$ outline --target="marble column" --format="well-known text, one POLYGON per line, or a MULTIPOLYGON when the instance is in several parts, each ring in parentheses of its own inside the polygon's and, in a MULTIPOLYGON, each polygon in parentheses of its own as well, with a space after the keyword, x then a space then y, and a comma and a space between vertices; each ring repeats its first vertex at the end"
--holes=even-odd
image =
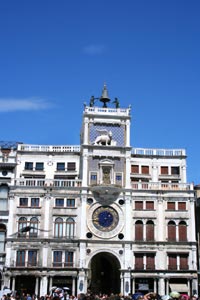
POLYGON ((43 276, 41 277, 40 292, 40 296, 45 296, 47 293, 47 285, 48 283, 47 276, 43 276))

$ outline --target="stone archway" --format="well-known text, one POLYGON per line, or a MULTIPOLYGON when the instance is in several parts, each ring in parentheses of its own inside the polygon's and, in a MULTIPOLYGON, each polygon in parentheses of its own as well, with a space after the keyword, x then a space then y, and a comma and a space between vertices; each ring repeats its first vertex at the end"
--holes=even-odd
POLYGON ((120 266, 119 262, 116 257, 112 254, 107 252, 103 252, 95 255, 92 259, 90 263, 89 269, 88 284, 88 289, 93 293, 104 293, 109 295, 112 293, 117 294, 115 293, 120 293, 120 266))

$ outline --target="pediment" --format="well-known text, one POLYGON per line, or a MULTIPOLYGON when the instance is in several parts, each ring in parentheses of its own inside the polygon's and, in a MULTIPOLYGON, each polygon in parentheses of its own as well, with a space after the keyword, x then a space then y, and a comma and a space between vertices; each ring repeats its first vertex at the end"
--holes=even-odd
POLYGON ((99 164, 99 165, 108 166, 113 166, 114 164, 114 162, 112 160, 108 159, 104 159, 100 161, 99 164))

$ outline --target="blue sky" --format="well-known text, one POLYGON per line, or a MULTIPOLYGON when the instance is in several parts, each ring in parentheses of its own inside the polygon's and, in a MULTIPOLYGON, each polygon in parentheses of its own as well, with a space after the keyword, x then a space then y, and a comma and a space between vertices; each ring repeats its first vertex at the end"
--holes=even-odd
POLYGON ((188 156, 187 162, 188 182, 200 183, 199 129, 200 95, 200 1, 172 0, 63 0, 1 0, 0 5, 0 140, 24 142, 30 144, 48 144, 75 145, 79 144, 79 136, 82 120, 83 102, 89 103, 90 96, 100 97, 104 82, 106 82, 111 100, 118 96, 121 107, 128 107, 131 103, 132 109, 131 142, 132 147, 157 148, 185 148, 188 156))

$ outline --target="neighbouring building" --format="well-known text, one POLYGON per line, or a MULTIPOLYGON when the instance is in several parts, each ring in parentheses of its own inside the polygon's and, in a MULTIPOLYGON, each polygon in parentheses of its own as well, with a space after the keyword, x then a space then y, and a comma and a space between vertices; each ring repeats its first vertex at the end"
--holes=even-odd
POLYGON ((146 149, 133 147, 130 143, 131 108, 121 108, 117 97, 112 105, 105 84, 100 98, 92 97, 89 104, 84 105, 80 145, 30 145, 22 143, 0 143, 0 252, 1 284, 2 288, 7 287, 20 293, 27 292, 41 296, 47 294, 52 286, 68 287, 70 295, 90 291, 98 293, 121 293, 125 295, 140 291, 145 293, 151 291, 164 295, 173 290, 191 295, 197 293, 198 288, 197 269, 197 249, 195 225, 195 194, 193 186, 187 182, 186 165, 186 151, 182 149, 146 149))

